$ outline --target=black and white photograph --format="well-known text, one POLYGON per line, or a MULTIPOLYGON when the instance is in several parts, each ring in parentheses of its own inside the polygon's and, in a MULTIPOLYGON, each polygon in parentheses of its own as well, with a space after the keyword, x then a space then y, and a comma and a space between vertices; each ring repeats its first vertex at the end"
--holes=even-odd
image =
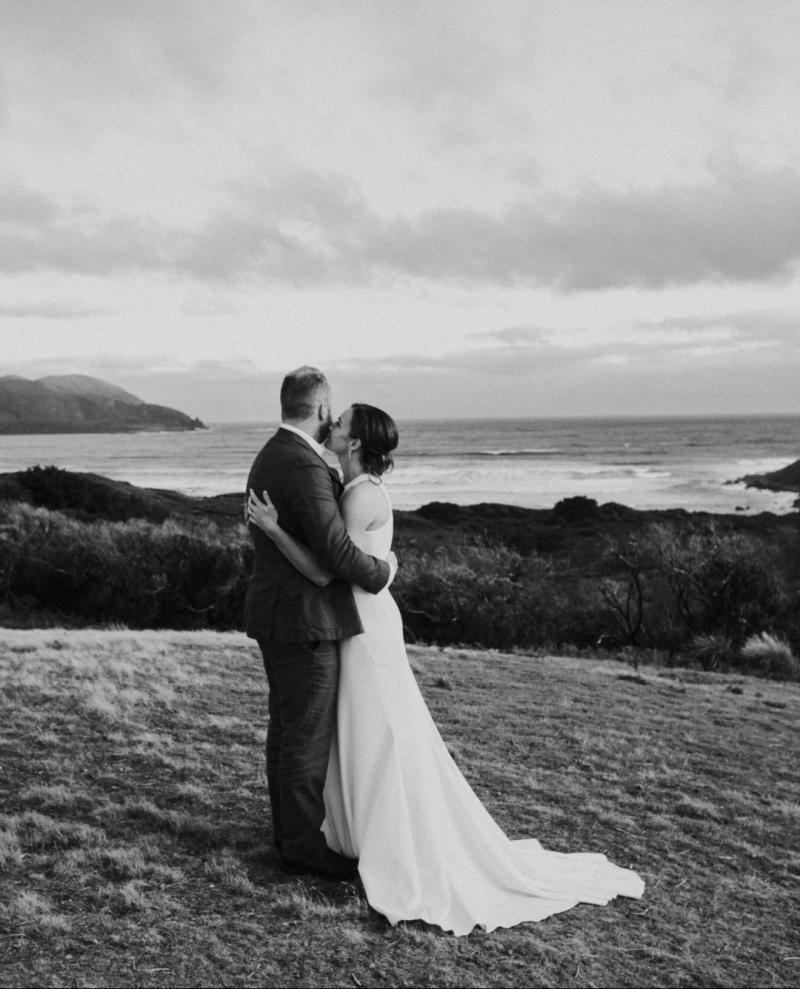
POLYGON ((800 1, 763 0, 0 0, 0 987, 790 987, 800 983, 800 130, 800 1))

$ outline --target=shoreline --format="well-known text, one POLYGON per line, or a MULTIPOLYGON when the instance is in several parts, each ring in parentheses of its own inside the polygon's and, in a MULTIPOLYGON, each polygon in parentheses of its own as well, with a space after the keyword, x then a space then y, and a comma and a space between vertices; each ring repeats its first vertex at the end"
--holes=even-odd
MULTIPOLYGON (((794 419, 741 418, 735 425, 713 418, 682 417, 679 423, 656 419, 618 421, 589 419, 567 423, 541 420, 468 420, 453 426, 436 420, 402 424, 403 436, 394 471, 385 479, 396 510, 415 511, 432 502, 451 502, 465 507, 489 503, 550 510, 558 501, 575 496, 591 497, 599 503, 620 503, 642 511, 669 509, 729 514, 787 513, 794 510, 795 495, 769 486, 747 489, 740 479, 783 469, 800 454, 800 432, 794 419)), ((88 472, 146 489, 164 489, 194 498, 226 497, 241 492, 253 457, 273 428, 259 423, 232 426, 214 423, 209 430, 152 433, 31 435, 2 437, 0 444, 0 475, 50 463, 68 471, 88 472)))
MULTIPOLYGON (((453 504, 464 510, 489 505, 534 512, 551 511, 559 502, 573 498, 587 498, 601 505, 622 505, 634 512, 684 512, 701 515, 746 517, 767 514, 786 516, 800 510, 800 487, 792 488, 770 480, 773 474, 783 474, 795 465, 762 474, 749 474, 718 482, 719 487, 726 490, 727 503, 723 505, 719 495, 711 494, 704 500, 690 493, 682 503, 651 494, 625 498, 634 494, 633 485, 623 492, 602 492, 588 484, 575 483, 571 489, 538 493, 535 497, 511 490, 461 491, 455 486, 439 487, 409 498, 410 482, 404 482, 402 473, 396 470, 385 480, 396 512, 417 513, 432 504, 453 504)), ((133 492, 142 492, 157 499, 165 499, 173 509, 193 505, 207 509, 215 515, 226 514, 225 505, 242 499, 244 493, 228 485, 200 484, 181 486, 169 483, 173 479, 165 476, 142 479, 122 470, 119 477, 107 472, 52 465, 46 467, 36 464, 22 469, 0 472, 0 498, 26 499, 16 479, 34 470, 55 469, 72 476, 96 479, 95 483, 133 492)))
MULTIPOLYGON (((394 509, 396 547, 432 552, 444 545, 466 545, 471 541, 488 539, 526 555, 532 553, 549 554, 562 559, 570 558, 592 572, 603 540, 636 535, 652 525, 671 524, 687 529, 715 527, 721 532, 751 534, 781 542, 798 532, 800 513, 795 509, 786 512, 724 513, 676 508, 638 509, 614 501, 601 502, 579 495, 562 499, 549 508, 533 508, 487 501, 464 505, 446 501, 430 501, 416 509, 394 509)), ((155 524, 171 519, 197 524, 211 522, 225 532, 243 532, 243 494, 238 492, 199 497, 168 489, 143 487, 95 474, 50 467, 0 474, 0 501, 20 502, 73 516, 83 522, 143 519, 155 524)))
MULTIPOLYGON (((426 501, 415 508, 395 507, 395 514, 401 516, 418 515, 452 521, 462 514, 507 514, 517 516, 524 514, 535 516, 554 512, 563 504, 591 505, 602 513, 618 515, 620 511, 638 516, 681 517, 691 516, 727 518, 739 520, 764 516, 779 518, 793 515, 800 511, 800 459, 781 469, 768 473, 747 475, 725 482, 726 485, 744 484, 745 488, 798 496, 791 507, 784 512, 762 510, 746 515, 746 509, 737 506, 733 512, 726 512, 680 506, 638 508, 629 504, 612 500, 604 501, 580 494, 569 495, 548 506, 531 507, 510 502, 484 500, 465 502, 439 498, 426 501)), ((36 505, 36 484, 29 479, 48 474, 65 479, 75 492, 79 489, 101 491, 160 507, 171 514, 196 516, 205 514, 238 522, 241 515, 242 491, 230 491, 213 494, 195 494, 168 487, 142 485, 89 471, 77 471, 54 466, 43 467, 38 465, 21 470, 0 473, 0 500, 23 501, 36 505)), ((69 496, 62 508, 79 509, 81 504, 69 504, 69 496)), ((44 505, 56 510, 58 505, 44 505)))

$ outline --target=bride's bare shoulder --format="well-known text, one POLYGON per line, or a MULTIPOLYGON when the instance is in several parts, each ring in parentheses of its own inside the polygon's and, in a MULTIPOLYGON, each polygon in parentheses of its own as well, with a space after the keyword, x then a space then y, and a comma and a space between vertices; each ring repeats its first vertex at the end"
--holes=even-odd
POLYGON ((391 514, 391 510, 388 499, 379 480, 374 483, 372 479, 356 484, 345 491, 341 501, 342 512, 349 527, 368 530, 376 528, 388 521, 391 514))

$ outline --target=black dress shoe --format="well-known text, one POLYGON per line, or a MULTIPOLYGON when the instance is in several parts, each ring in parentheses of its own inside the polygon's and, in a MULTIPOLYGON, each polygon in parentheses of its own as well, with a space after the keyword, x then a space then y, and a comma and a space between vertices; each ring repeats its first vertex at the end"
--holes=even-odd
POLYGON ((281 856, 278 861, 278 867, 284 872, 294 875, 311 875, 335 881, 346 881, 355 879, 358 875, 358 861, 339 856, 333 857, 324 863, 314 864, 297 861, 281 856))

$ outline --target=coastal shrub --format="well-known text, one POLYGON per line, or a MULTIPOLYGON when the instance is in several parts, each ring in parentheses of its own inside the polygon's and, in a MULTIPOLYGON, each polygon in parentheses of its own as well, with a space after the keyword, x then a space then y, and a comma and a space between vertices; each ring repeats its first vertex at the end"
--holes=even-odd
POLYGON ((607 607, 609 628, 600 633, 600 640, 608 644, 638 647, 642 645, 646 634, 645 623, 645 589, 647 585, 643 576, 639 571, 633 570, 628 579, 604 578, 599 587, 601 596, 607 607))
MULTIPOLYGON (((135 518, 127 522, 87 521, 15 501, 0 505, 0 598, 11 608, 25 603, 29 609, 67 616, 86 623, 121 623, 130 627, 241 628, 244 598, 252 560, 252 549, 244 532, 220 531, 213 523, 168 521, 158 524, 135 518)), ((427 553, 408 547, 402 554, 401 567, 392 589, 399 603, 409 640, 448 644, 464 643, 494 648, 576 645, 589 647, 596 643, 602 607, 592 582, 534 553, 526 556, 501 545, 486 545, 477 538, 473 545, 449 546, 427 553)))
POLYGON ((421 517, 437 522, 449 524, 457 522, 460 514, 460 510, 458 505, 450 502, 432 502, 423 506, 418 510, 421 517))
POLYGON ((673 544, 671 554, 666 561, 679 608, 688 626, 694 630, 715 630, 729 636, 738 646, 750 635, 772 622, 781 609, 784 600, 781 584, 763 544, 751 537, 740 534, 720 536, 712 529, 708 534, 694 535, 683 545, 673 544))
POLYGON ((602 640, 604 645, 637 648, 647 647, 673 650, 687 640, 686 625, 675 607, 675 596, 663 564, 664 558, 663 545, 672 541, 672 534, 662 527, 653 526, 641 533, 615 540, 606 539, 604 568, 611 573, 599 580, 599 592, 604 605, 602 640))
MULTIPOLYGON (((651 526, 603 544, 584 534, 575 554, 548 555, 509 547, 493 533, 470 530, 463 539, 423 548, 409 540, 400 553, 400 569, 392 588, 402 614, 408 641, 469 645, 507 650, 533 648, 659 651, 671 662, 699 664, 707 669, 734 669, 790 679, 796 677, 800 647, 800 594, 791 561, 753 535, 721 533, 710 526, 690 526, 681 521, 651 526)), ((208 520, 127 521, 87 520, 18 501, 0 502, 0 603, 15 623, 31 615, 86 624, 122 624, 134 628, 241 628, 245 593, 252 562, 252 548, 243 527, 230 524, 224 530, 208 520)))
POLYGON ((800 680, 800 663, 789 645, 783 639, 765 632, 747 638, 740 651, 738 664, 746 671, 781 680, 800 680))
POLYGON ((404 557, 392 590, 402 614, 406 628, 412 639, 442 644, 471 642, 490 647, 501 647, 508 641, 521 635, 526 618, 520 592, 519 575, 522 558, 512 551, 501 548, 469 547, 454 551, 440 547, 433 553, 412 554, 404 557))
POLYGON ((600 510, 596 500, 585 496, 576 496, 563 499, 556 503, 553 509, 553 513, 558 520, 567 524, 578 523, 597 520, 600 516, 600 510))
POLYGON ((103 477, 68 471, 54 466, 42 466, 38 465, 16 474, 19 485, 27 491, 33 504, 54 510, 71 512, 87 520, 99 518, 117 521, 125 521, 135 517, 157 522, 165 521, 169 514, 165 507, 154 502, 145 492, 121 482, 113 482, 103 477))
POLYGON ((87 523, 61 514, 17 503, 0 505, 0 530, 3 536, 3 554, 0 572, 4 599, 12 606, 20 599, 34 600, 40 609, 68 614, 92 622, 120 622, 134 628, 155 627, 193 628, 198 627, 234 628, 240 625, 251 550, 245 540, 223 535, 212 523, 183 524, 170 521, 157 525, 144 521, 87 523))
POLYGON ((526 557, 503 546, 478 545, 454 548, 439 547, 434 553, 410 553, 404 556, 392 590, 402 614, 410 640, 446 644, 466 643, 499 649, 569 642, 581 645, 594 644, 597 636, 598 596, 570 579, 565 581, 548 558, 531 555, 526 557))
POLYGON ((695 634, 690 641, 686 652, 687 656, 693 660, 705 670, 713 670, 728 671, 735 660, 736 648, 732 640, 727 636, 717 633, 695 634))
POLYGON ((625 645, 646 645, 672 651, 683 649, 694 660, 710 666, 731 664, 746 638, 786 616, 788 598, 774 560, 761 540, 746 534, 719 533, 713 525, 699 530, 655 524, 636 536, 609 545, 605 564, 617 573, 600 581, 609 624, 625 645))

